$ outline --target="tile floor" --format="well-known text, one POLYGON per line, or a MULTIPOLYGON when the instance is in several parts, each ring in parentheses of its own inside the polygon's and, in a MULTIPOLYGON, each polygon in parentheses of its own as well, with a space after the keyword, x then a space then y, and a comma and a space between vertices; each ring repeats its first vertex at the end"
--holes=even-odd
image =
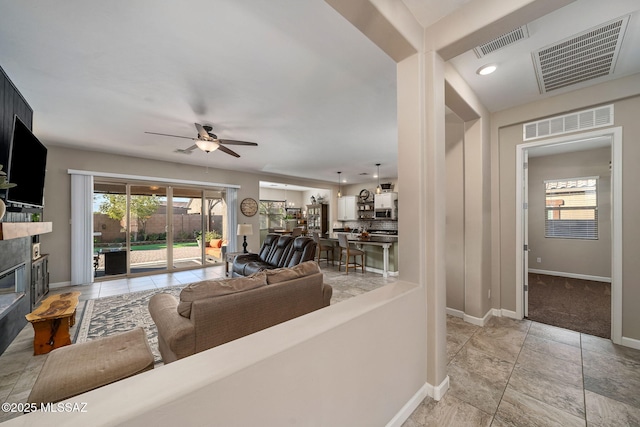
POLYGON ((640 351, 614 345, 610 340, 526 320, 521 321, 505 318, 492 318, 485 327, 479 327, 449 316, 447 320, 447 334, 448 372, 450 379, 450 389, 439 402, 427 397, 405 423, 403 427, 434 426, 617 426, 640 426, 640 351))
MULTIPOLYGON (((520 321, 504 318, 492 318, 484 328, 466 323, 458 318, 447 316, 447 351, 449 362, 450 389, 439 403, 427 397, 405 423, 405 427, 430 426, 571 426, 576 425, 603 426, 640 426, 640 351, 614 345, 608 340, 525 320, 520 321)), ((31 388, 47 356, 32 356, 33 330, 28 324, 0 358, 0 402, 26 402, 31 388)), ((81 300, 189 283, 203 279, 224 277, 224 266, 217 266, 205 269, 103 282, 72 288, 82 292, 81 300)), ((381 275, 369 273, 337 273, 337 267, 325 267, 323 262, 323 271, 334 287, 333 304, 395 281, 393 277, 385 279, 381 275)), ((0 412, 0 422, 16 416, 0 412)), ((55 293, 67 291, 68 287, 51 290, 55 293)))

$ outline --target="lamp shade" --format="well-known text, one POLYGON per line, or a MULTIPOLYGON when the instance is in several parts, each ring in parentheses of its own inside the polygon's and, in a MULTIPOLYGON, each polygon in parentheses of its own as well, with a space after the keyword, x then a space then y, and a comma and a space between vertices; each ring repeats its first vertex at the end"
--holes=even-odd
POLYGON ((237 235, 242 236, 253 235, 253 229, 252 224, 238 224, 237 231, 237 235))

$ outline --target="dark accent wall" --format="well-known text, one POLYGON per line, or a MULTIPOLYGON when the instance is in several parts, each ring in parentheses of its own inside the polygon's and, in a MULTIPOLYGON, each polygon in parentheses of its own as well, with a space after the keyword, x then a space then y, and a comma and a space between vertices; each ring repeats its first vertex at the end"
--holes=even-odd
POLYGON ((10 141, 13 128, 14 115, 18 115, 28 128, 32 131, 32 125, 33 111, 22 95, 14 85, 0 65, 0 164, 4 165, 3 170, 6 172, 8 168, 10 141))
MULTIPOLYGON (((24 297, 10 308, 7 312, 0 314, 0 355, 26 325, 25 315, 31 311, 30 296, 31 270, 31 238, 26 237, 7 241, 0 241, 0 271, 3 271, 26 261, 25 281, 27 280, 24 297)), ((8 169, 9 152, 13 127, 14 116, 18 115, 28 128, 32 130, 32 123, 33 111, 24 98, 8 77, 4 70, 0 66, 0 163, 6 173, 8 169)), ((5 190, 0 190, 0 197, 4 197, 5 190)))

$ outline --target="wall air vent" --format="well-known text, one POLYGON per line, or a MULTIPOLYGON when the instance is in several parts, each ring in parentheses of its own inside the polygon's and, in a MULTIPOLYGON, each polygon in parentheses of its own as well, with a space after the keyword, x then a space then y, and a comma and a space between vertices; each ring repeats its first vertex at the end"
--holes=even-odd
POLYGON ((532 53, 538 81, 540 93, 544 93, 585 81, 612 74, 614 69, 629 17, 625 16, 591 29, 555 44, 543 48, 532 53))
POLYGON ((523 124, 523 141, 526 141, 558 135, 578 131, 582 131, 612 125, 614 124, 614 109, 613 105, 608 105, 591 109, 554 117, 529 123, 523 124))
POLYGON ((486 43, 476 47, 473 49, 477 57, 481 58, 493 52, 508 46, 529 37, 528 27, 525 25, 502 35, 486 43))

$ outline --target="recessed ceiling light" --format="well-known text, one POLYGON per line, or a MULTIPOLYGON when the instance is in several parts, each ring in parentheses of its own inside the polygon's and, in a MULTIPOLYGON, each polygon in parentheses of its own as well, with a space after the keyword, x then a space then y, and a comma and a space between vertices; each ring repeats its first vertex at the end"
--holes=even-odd
POLYGON ((482 75, 487 75, 492 73, 497 70, 497 66, 493 64, 489 64, 481 67, 476 71, 477 74, 482 75))

